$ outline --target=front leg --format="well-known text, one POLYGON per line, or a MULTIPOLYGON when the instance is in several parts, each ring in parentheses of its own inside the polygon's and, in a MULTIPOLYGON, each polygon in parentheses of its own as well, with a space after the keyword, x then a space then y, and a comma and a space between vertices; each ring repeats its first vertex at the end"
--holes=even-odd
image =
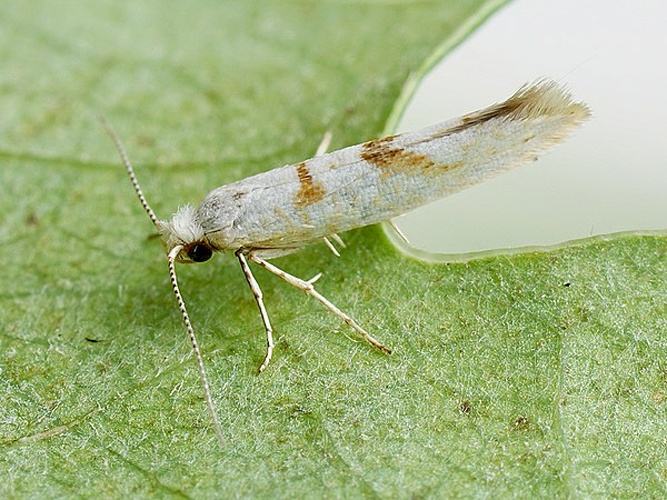
POLYGON ((265 328, 267 340, 267 348, 265 358, 258 370, 261 374, 268 365, 271 359, 274 346, 274 343, 272 333, 272 328, 267 311, 263 302, 263 295, 261 289, 252 272, 245 257, 246 250, 242 249, 238 249, 235 253, 243 271, 249 286, 254 296, 259 308, 261 317, 265 328))

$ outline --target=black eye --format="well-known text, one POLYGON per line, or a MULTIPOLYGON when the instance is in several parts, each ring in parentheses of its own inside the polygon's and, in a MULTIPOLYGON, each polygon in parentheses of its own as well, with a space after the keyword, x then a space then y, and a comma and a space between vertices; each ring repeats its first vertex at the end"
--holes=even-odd
POLYGON ((203 262, 209 260, 212 256, 212 252, 211 248, 206 245, 202 244, 194 244, 188 249, 187 254, 190 259, 194 262, 203 262))

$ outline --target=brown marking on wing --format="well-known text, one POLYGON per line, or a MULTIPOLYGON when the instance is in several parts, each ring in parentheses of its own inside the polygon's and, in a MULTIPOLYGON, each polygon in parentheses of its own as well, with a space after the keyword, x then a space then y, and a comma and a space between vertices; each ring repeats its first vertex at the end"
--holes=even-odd
POLYGON ((392 142, 399 134, 395 134, 378 139, 372 140, 362 144, 362 148, 366 150, 374 150, 380 148, 392 142))
POLYGON ((362 145, 361 158, 381 170, 383 174, 390 175, 401 172, 409 172, 425 174, 434 174, 455 169, 461 167, 460 163, 450 165, 438 164, 426 155, 407 150, 401 147, 392 147, 391 143, 396 136, 390 136, 385 138, 367 142, 362 145))
POLYGON ((300 186, 295 198, 295 204, 299 207, 304 207, 322 200, 324 197, 325 192, 323 187, 319 184, 313 181, 312 177, 305 162, 301 162, 296 165, 296 171, 299 183, 300 186))

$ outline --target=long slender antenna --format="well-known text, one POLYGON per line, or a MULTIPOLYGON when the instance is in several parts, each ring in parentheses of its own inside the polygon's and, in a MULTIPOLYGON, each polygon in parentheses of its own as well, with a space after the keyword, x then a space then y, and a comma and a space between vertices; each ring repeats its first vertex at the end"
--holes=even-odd
POLYGON ((146 199, 140 186, 132 166, 130 162, 129 157, 118 135, 108 121, 104 117, 100 117, 101 122, 106 131, 113 141, 125 167, 137 195, 142 206, 155 226, 159 228, 159 221, 153 210, 151 208, 146 199))
POLYGON ((169 252, 168 257, 169 273, 172 286, 173 292, 176 297, 180 311, 194 351, 197 359, 198 369, 204 392, 206 403, 213 422, 213 425, 218 439, 221 446, 224 446, 224 440, 221 427, 213 401, 200 349, 192 326, 189 317, 184 300, 180 291, 177 279, 175 267, 175 261, 179 253, 184 248, 180 245, 177 245, 169 252))
MULTIPOLYGON (((220 446, 224 446, 223 434, 213 401, 200 349, 179 287, 175 267, 175 260, 183 248, 181 245, 176 245, 168 254, 168 263, 170 279, 173 292, 176 297, 181 314, 197 360, 198 370, 203 388, 206 402, 220 446)), ((126 151, 118 135, 108 121, 101 115, 100 120, 106 131, 113 141, 124 165, 140 202, 142 206, 155 226, 160 230, 160 222, 147 201, 140 186, 126 151)))

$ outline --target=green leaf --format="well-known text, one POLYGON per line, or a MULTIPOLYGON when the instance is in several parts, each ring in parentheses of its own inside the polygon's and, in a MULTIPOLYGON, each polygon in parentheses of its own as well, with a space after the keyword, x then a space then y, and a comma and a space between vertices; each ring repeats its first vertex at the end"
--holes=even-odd
POLYGON ((195 364, 168 281, 165 259, 97 116, 103 114, 123 137, 149 201, 161 217, 223 183, 311 156, 325 130, 333 131, 333 149, 378 136, 397 116, 415 79, 504 2, 268 2, 72 2, 8 2, 0 22, 0 128, 0 255, 4 286, 0 299, 0 497, 359 497, 535 497, 664 496, 667 488, 666 398, 667 238, 654 236, 595 239, 552 251, 493 257, 463 263, 427 262, 399 254, 377 226, 344 234, 348 248, 339 259, 318 245, 275 262, 304 279, 323 271, 318 289, 396 352, 390 357, 375 351, 319 305, 268 274, 257 271, 278 340, 272 364, 261 376, 255 372, 264 355, 264 334, 255 303, 232 256, 222 255, 207 264, 179 267, 180 282, 200 341, 227 442, 219 449, 204 402, 195 364))

